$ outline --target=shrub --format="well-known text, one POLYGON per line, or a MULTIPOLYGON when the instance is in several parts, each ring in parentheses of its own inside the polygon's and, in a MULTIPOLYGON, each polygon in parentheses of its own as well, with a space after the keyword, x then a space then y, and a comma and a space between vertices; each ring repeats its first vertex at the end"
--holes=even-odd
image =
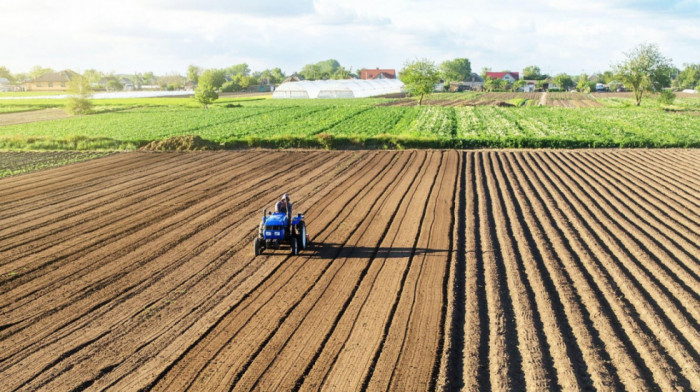
POLYGON ((659 97, 659 102, 663 104, 669 105, 673 104, 674 101, 676 96, 672 91, 668 90, 662 90, 659 97))

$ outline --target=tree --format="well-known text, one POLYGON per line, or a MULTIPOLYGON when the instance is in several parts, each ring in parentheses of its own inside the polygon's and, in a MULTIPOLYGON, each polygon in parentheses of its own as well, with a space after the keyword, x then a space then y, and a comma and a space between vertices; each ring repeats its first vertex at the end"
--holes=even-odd
POLYGON ((454 81, 463 81, 467 79, 471 74, 471 66, 470 61, 466 58, 457 58, 453 60, 447 60, 440 64, 440 69, 441 73, 444 80, 448 83, 454 81))
POLYGON ((37 79, 45 74, 52 72, 54 72, 53 69, 49 68, 44 68, 40 66, 36 66, 32 67, 29 72, 29 76, 33 79, 37 79))
POLYGON ((83 72, 83 77, 87 79, 91 84, 94 83, 99 83, 102 78, 105 77, 103 73, 94 69, 88 69, 83 72))
POLYGON ((346 70, 344 67, 340 66, 335 72, 330 75, 330 79, 341 80, 347 79, 350 77, 352 70, 346 70))
POLYGON ((631 87, 634 93, 637 106, 640 106, 644 91, 660 91, 662 87, 667 86, 670 82, 670 70, 672 67, 671 60, 662 55, 656 44, 640 44, 631 51, 624 53, 625 59, 620 63, 614 66, 615 73, 625 85, 631 87))
POLYGON ((106 86, 107 91, 121 91, 124 87, 116 77, 112 77, 107 81, 106 86))
POLYGON ((528 66, 523 69, 523 79, 530 80, 538 80, 543 79, 540 68, 539 67, 535 65, 530 65, 532 66, 528 66))
POLYGON ((154 73, 149 71, 150 72, 145 72, 143 75, 143 80, 144 84, 151 85, 155 83, 156 79, 154 73))
POLYGON ((215 82, 218 82, 219 74, 218 76, 216 70, 205 70, 199 78, 197 87, 195 91, 194 99, 202 105, 206 110, 209 105, 219 98, 218 94, 216 90, 215 82))
POLYGON ((483 78, 485 78, 487 72, 491 72, 491 68, 489 67, 483 67, 481 70, 480 76, 483 78))
POLYGON ((609 70, 604 72, 600 75, 600 76, 602 83, 607 84, 608 84, 613 81, 614 81, 615 77, 613 72, 609 70))
POLYGON ((65 110, 69 113, 75 115, 81 115, 90 113, 92 110, 92 104, 89 99, 91 92, 91 87, 90 82, 85 76, 77 75, 68 83, 68 96, 66 103, 65 110))
POLYGON ((575 86, 573 79, 568 74, 564 73, 560 73, 553 78, 553 83, 560 88, 563 89, 567 90, 575 86))
POLYGON ((280 68, 274 68, 272 69, 266 69, 260 73, 259 79, 262 84, 279 84, 284 80, 285 76, 283 72, 282 72, 280 68))
POLYGON ((513 91, 517 91, 522 88, 526 85, 526 83, 524 79, 519 79, 513 83, 512 88, 513 91))
POLYGON ((187 77, 188 81, 190 81, 196 84, 198 83, 198 80, 199 76, 202 72, 201 68, 197 66, 191 64, 188 68, 187 77))
POLYGON ((340 67, 339 61, 332 59, 327 60, 318 62, 319 63, 305 65, 299 73, 301 75, 308 80, 322 80, 331 78, 331 76, 337 72, 340 67))
POLYGON ((235 76, 236 75, 249 76, 251 72, 251 71, 247 63, 240 63, 242 64, 237 64, 229 67, 224 70, 224 75, 231 77, 235 76))
POLYGON ((11 73, 8 68, 4 66, 0 66, 0 78, 5 78, 12 82, 14 81, 14 79, 11 73))
POLYGON ((426 59, 416 59, 416 60, 406 62, 403 69, 399 73, 399 78, 404 84, 408 93, 412 95, 416 95, 420 96, 419 102, 419 106, 422 104, 423 96, 432 93, 435 87, 435 84, 439 82, 440 76, 436 66, 433 62, 426 59))
POLYGON ((695 89, 700 81, 700 64, 695 64, 691 63, 689 64, 684 64, 684 69, 677 74, 676 80, 676 84, 679 89, 695 89))
POLYGON ((576 87, 579 92, 585 93, 589 93, 590 91, 590 85, 588 81, 588 77, 586 73, 582 73, 579 77, 576 87))

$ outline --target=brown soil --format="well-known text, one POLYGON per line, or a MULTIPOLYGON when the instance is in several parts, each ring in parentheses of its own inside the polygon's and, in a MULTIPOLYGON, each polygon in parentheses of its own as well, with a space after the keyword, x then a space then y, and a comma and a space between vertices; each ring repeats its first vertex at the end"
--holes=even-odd
MULTIPOLYGON (((700 390, 700 273, 700 150, 585 150, 581 151, 295 151, 215 151, 184 153, 128 153, 0 180, 0 380, 5 390, 252 390, 501 390, 505 389, 700 390), (294 257, 284 248, 254 258, 252 245, 261 213, 287 191, 295 202, 295 211, 305 213, 313 246, 294 257)), ((197 146, 195 139, 174 145, 197 146)))
POLYGON ((71 117, 62 109, 53 108, 41 110, 0 114, 0 126, 11 125, 34 122, 54 120, 71 117))

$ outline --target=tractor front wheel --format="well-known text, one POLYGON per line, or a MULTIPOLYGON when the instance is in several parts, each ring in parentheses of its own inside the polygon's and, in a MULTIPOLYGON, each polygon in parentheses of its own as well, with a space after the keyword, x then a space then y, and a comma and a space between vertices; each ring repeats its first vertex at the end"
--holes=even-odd
POLYGON ((262 241, 260 238, 256 238, 254 241, 255 255, 256 256, 260 255, 263 252, 262 241))

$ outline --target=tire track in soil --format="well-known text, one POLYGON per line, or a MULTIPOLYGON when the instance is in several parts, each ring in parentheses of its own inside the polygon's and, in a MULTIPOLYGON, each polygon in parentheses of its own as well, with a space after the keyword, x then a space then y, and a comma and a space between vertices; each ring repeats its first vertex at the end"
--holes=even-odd
POLYGON ((578 223, 576 232, 580 233, 585 241, 589 241, 588 247, 597 255, 589 259, 593 262, 584 264, 588 280, 595 281, 596 291, 600 291, 598 296, 606 306, 609 320, 615 320, 620 329, 618 333, 626 343, 629 353, 634 353, 635 361, 641 369, 646 368, 650 370, 642 373, 654 378, 648 380, 665 389, 678 386, 682 388, 688 381, 684 380, 677 363, 663 354, 657 338, 652 334, 648 324, 641 320, 645 315, 640 315, 626 298, 619 296, 619 290, 624 289, 610 275, 608 269, 615 264, 611 256, 615 254, 597 234, 606 231, 601 227, 597 230, 589 229, 590 222, 596 221, 595 216, 590 214, 582 215, 586 208, 578 199, 577 192, 571 190, 571 185, 567 178, 560 175, 556 169, 551 170, 552 163, 537 154, 528 154, 528 159, 531 155, 538 169, 552 178, 552 185, 564 192, 566 201, 573 204, 566 210, 571 212, 568 220, 578 223))
MULTIPOLYGON (((241 317, 240 314, 246 311, 254 313, 253 302, 259 300, 261 293, 250 295, 249 299, 237 306, 235 310, 238 314, 234 314, 232 309, 231 313, 222 318, 217 325, 206 333, 196 344, 189 347, 187 352, 180 357, 176 364, 160 375, 154 384, 155 390, 169 390, 174 385, 190 385, 204 372, 204 368, 212 364, 214 359, 228 344, 216 344, 217 339, 223 339, 228 342, 235 337, 231 324, 231 317, 241 317), (205 354, 211 345, 213 354, 205 354), (249 311, 245 309, 251 307, 249 311)), ((352 184, 360 184, 364 181, 364 185, 358 189, 352 200, 358 199, 356 203, 361 203, 368 193, 379 189, 371 185, 376 181, 381 181, 388 171, 395 170, 390 168, 394 166, 399 167, 396 163, 389 165, 385 164, 375 165, 377 175, 369 177, 362 175, 354 181, 347 181, 352 184)), ((332 229, 330 220, 318 235, 314 238, 314 242, 325 240, 324 230, 349 230, 347 226, 341 224, 332 229)), ((346 190, 339 188, 331 194, 331 200, 344 200, 343 196, 349 195, 346 190)), ((273 279, 272 275, 256 288, 257 292, 264 291, 273 279)), ((328 204, 318 209, 325 212, 329 208, 328 204)), ((273 278, 277 278, 283 271, 276 271, 273 278)), ((329 211, 338 211, 339 206, 337 205, 329 211)), ((349 205, 348 214, 356 207, 349 205)), ((340 203, 341 207, 345 203, 340 203)))

